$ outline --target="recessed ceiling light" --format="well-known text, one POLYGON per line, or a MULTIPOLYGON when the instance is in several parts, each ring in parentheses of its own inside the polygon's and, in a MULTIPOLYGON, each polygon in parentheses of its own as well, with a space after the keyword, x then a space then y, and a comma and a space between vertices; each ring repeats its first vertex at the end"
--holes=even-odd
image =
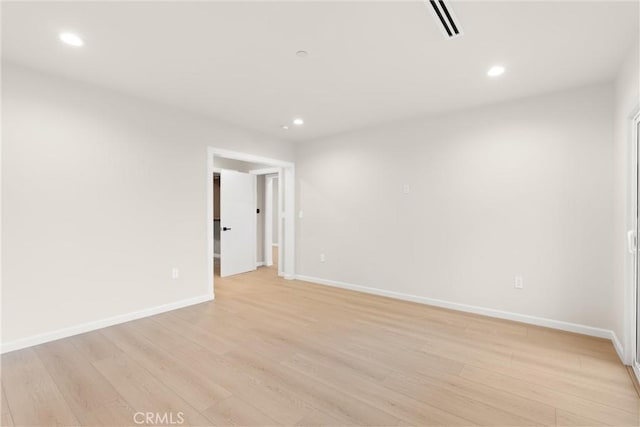
POLYGON ((84 45, 83 41, 77 34, 65 32, 60 34, 59 37, 61 41, 67 44, 75 47, 79 47, 84 45))
POLYGON ((293 125, 294 124, 298 126, 303 125, 304 123, 303 119, 299 118, 295 118, 293 121, 293 125))
POLYGON ((289 126, 285 125, 283 125, 282 124, 281 129, 285 130, 289 130, 289 126))
POLYGON ((488 70, 487 75, 491 77, 496 77, 501 75, 505 72, 505 68, 503 66, 499 65, 494 65, 496 66, 493 66, 488 70))
POLYGON ((300 50, 296 52, 296 56, 303 58, 307 57, 309 55, 308 51, 302 50, 300 50))

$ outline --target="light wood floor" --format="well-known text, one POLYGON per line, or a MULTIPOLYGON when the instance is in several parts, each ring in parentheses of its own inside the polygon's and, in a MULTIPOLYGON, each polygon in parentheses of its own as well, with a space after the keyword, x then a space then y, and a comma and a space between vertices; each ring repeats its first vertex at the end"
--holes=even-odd
POLYGON ((639 400, 629 377, 608 341, 357 293, 277 278, 274 269, 260 268, 258 272, 217 280, 215 301, 6 354, 2 358, 2 425, 132 425, 135 411, 166 413, 184 413, 185 425, 493 425, 508 426, 551 425, 639 425, 639 400))

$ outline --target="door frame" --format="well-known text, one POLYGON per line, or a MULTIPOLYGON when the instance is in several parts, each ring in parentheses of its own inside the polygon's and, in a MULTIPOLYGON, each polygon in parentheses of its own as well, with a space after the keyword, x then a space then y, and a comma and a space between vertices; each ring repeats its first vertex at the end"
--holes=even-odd
MULTIPOLYGON (((277 172, 265 174, 265 191, 264 240, 264 266, 273 266, 273 258, 272 254, 273 250, 273 219, 274 213, 278 218, 278 223, 280 226, 281 219, 279 216, 279 212, 281 212, 279 200, 277 204, 278 206, 274 208, 273 197, 273 186, 274 180, 278 179, 277 172)), ((279 232, 276 240, 277 240, 279 247, 280 236, 279 232)), ((280 274, 281 267, 280 262, 277 268, 280 274)), ((277 228, 280 230, 281 226, 277 228)))
MULTIPOLYGON (((207 274, 208 280, 208 287, 211 298, 215 298, 214 263, 214 238, 213 209, 213 174, 216 168, 215 163, 215 157, 220 157, 265 165, 269 167, 268 171, 277 170, 279 181, 279 201, 282 226, 279 231, 279 274, 287 280, 295 279, 295 164, 291 162, 259 156, 248 153, 212 147, 207 147, 207 172, 206 217, 208 270, 207 274)), ((250 172, 260 174, 263 170, 255 170, 250 172)))
POLYGON ((631 160, 630 175, 631 182, 629 200, 631 208, 629 216, 631 222, 627 239, 628 251, 631 255, 630 268, 627 268, 629 285, 625 287, 625 300, 627 304, 625 308, 625 346, 627 350, 623 362, 631 366, 636 376, 640 381, 640 364, 638 358, 638 314, 638 301, 640 289, 640 254, 638 242, 640 230, 640 201, 638 197, 640 178, 640 135, 637 130, 640 123, 640 104, 629 117, 630 126, 629 139, 629 151, 631 160))

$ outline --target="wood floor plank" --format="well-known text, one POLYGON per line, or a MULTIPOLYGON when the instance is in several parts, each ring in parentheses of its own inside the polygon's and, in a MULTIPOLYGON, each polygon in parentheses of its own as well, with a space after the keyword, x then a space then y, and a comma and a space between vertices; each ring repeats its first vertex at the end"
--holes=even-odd
POLYGON ((290 425, 296 423, 314 409, 299 399, 295 393, 267 384, 243 371, 237 366, 221 356, 208 351, 196 343, 182 337, 171 334, 155 322, 142 322, 135 327, 142 333, 167 352, 172 352, 176 357, 192 366, 197 366, 200 374, 210 379, 243 400, 247 401, 279 423, 290 425))
POLYGON ((334 366, 324 364, 312 355, 297 354, 282 363, 283 365, 331 386, 336 387, 373 406, 381 409, 395 416, 404 422, 416 425, 473 425, 473 422, 442 410, 425 402, 418 401, 409 396, 396 392, 375 381, 351 372, 347 369, 338 369, 334 366))
POLYGON ((422 372, 423 369, 431 370, 436 369, 444 374, 456 374, 460 372, 465 364, 441 355, 435 355, 419 351, 398 351, 394 348, 390 346, 385 346, 383 340, 379 343, 365 342, 359 340, 356 338, 349 343, 345 343, 345 351, 366 358, 385 364, 394 371, 399 372, 422 372))
POLYGON ((111 357, 119 356, 122 352, 117 346, 106 338, 99 332, 92 332, 78 335, 68 338, 69 341, 73 344, 77 351, 83 355, 89 362, 94 362, 111 357))
POLYGON ((15 425, 5 396, 4 387, 0 387, 1 398, 0 417, 0 426, 5 426, 10 427, 15 425))
POLYGON ((89 411, 82 411, 76 413, 78 419, 83 426, 126 426, 135 425, 134 419, 136 412, 130 405, 121 398, 118 399, 108 404, 89 411))
POLYGON ((553 425, 555 421, 555 407, 529 399, 468 380, 457 375, 443 375, 435 370, 427 375, 425 371, 411 375, 404 373, 395 374, 401 376, 401 380, 408 383, 412 382, 431 387, 440 387, 458 395, 475 400, 498 409, 544 425, 553 425))
POLYGON ((209 379, 201 375, 179 359, 171 357, 169 353, 154 345, 152 341, 146 340, 144 336, 131 329, 124 326, 115 326, 102 331, 104 335, 118 346, 132 359, 145 368, 160 381, 187 401, 197 410, 201 411, 211 406, 215 403, 231 396, 230 392, 209 379))
POLYGON ((556 414, 556 426, 561 427, 590 427, 602 425, 603 423, 560 409, 557 409, 556 414))
POLYGON ((306 426, 310 427, 323 426, 340 426, 355 425, 348 421, 338 419, 322 411, 318 410, 314 410, 314 411, 298 422, 296 425, 302 427, 306 426))
POLYGON ((275 384, 283 389, 294 390, 300 398, 315 408, 362 425, 398 425, 399 419, 380 408, 370 405, 338 388, 321 383, 308 377, 300 376, 297 372, 290 370, 276 362, 268 360, 251 352, 244 352, 236 351, 223 356, 251 374, 262 379, 268 384, 275 384))
POLYGON ((160 323, 163 327, 175 334, 179 334, 200 344, 208 350, 218 354, 223 354, 237 347, 235 342, 226 338, 223 334, 220 334, 218 330, 213 330, 206 328, 195 328, 187 322, 178 316, 174 315, 170 312, 158 316, 154 316, 153 320, 160 323))
POLYGON ((234 396, 231 396, 218 402, 205 410, 203 413, 215 426, 257 426, 274 425, 278 423, 249 403, 234 396))
POLYGON ((167 387, 146 370, 143 366, 138 364, 125 354, 94 362, 95 367, 103 376, 107 378, 127 403, 137 412, 149 412, 176 417, 181 413, 185 421, 184 425, 198 426, 207 425, 208 421, 184 399, 167 387))
POLYGON ((599 383, 602 383, 613 386, 623 386, 628 388, 628 382, 625 375, 625 367, 619 363, 619 360, 604 360, 597 358, 586 356, 581 356, 580 361, 581 373, 597 379, 599 383))
MULTIPOLYGON (((298 335, 285 334, 277 331, 271 331, 259 326, 257 329, 263 337, 275 344, 286 345, 289 350, 287 356, 299 353, 313 354, 317 360, 321 360, 337 369, 346 369, 356 374, 361 375, 374 380, 382 380, 392 372, 392 368, 387 365, 365 357, 361 357, 351 352, 344 351, 344 346, 342 340, 336 339, 335 335, 330 339, 324 336, 318 334, 298 335)), ((347 337, 344 339, 348 340, 351 338, 347 337)))
MULTIPOLYGON (((504 348, 510 348, 513 354, 512 364, 528 365, 540 372, 544 371, 554 376, 560 374, 568 380, 575 380, 579 383, 594 382, 598 388, 605 386, 613 393, 621 393, 627 396, 631 395, 628 382, 624 375, 624 370, 616 353, 615 359, 587 354, 581 344, 590 347, 596 344, 600 349, 604 340, 598 339, 578 339, 572 334, 561 331, 557 331, 562 338, 568 337, 569 343, 574 343, 573 346, 563 346, 559 345, 558 339, 547 333, 533 342, 528 338, 524 340, 517 338, 506 339, 484 335, 475 335, 470 337, 467 332, 465 336, 471 338, 474 346, 489 342, 504 348), (553 363, 559 360, 563 363, 553 363)), ((610 342, 608 342, 610 350, 615 352, 610 342)))
POLYGON ((99 374, 91 363, 78 352, 70 340, 62 339, 38 346, 34 349, 40 359, 68 403, 76 414, 80 412, 88 412, 111 403, 118 399, 119 395, 107 380, 99 374))
POLYGON ((627 382, 626 390, 620 389, 614 385, 602 380, 593 381, 588 373, 574 374, 581 371, 580 366, 565 367, 534 362, 538 359, 524 358, 514 359, 495 357, 477 349, 469 349, 467 345, 452 340, 436 342, 432 341, 429 345, 424 347, 423 351, 438 354, 446 354, 450 357, 470 365, 482 368, 544 386, 552 386, 562 390, 566 393, 618 407, 622 409, 634 407, 639 399, 631 391, 627 382))
POLYGON ((541 349, 547 349, 552 348, 573 352, 577 354, 593 356, 609 360, 618 361, 617 353, 611 344, 611 340, 589 336, 532 325, 528 325, 527 330, 527 341, 541 349))
POLYGON ((2 385, 6 393, 6 397, 14 423, 19 426, 79 425, 78 421, 57 386, 36 354, 33 349, 25 349, 2 355, 2 385))
POLYGON ((427 402, 444 410, 469 420, 475 424, 489 426, 503 425, 516 426, 527 426, 540 425, 539 423, 497 408, 483 402, 479 399, 469 398, 468 396, 456 393, 444 386, 435 383, 407 381, 405 376, 393 375, 384 380, 384 386, 423 402, 427 402))
POLYGON ((554 406, 560 409, 590 418, 604 424, 624 426, 635 426, 640 425, 640 414, 637 410, 626 411, 611 407, 597 402, 591 401, 565 393, 558 389, 542 386, 483 369, 466 365, 461 374, 465 378, 527 398, 554 406))
POLYGON ((638 397, 628 384, 624 387, 602 379, 594 380, 589 370, 578 376, 565 370, 559 372, 543 369, 536 362, 523 364, 519 360, 515 360, 510 364, 494 371, 501 373, 537 384, 557 388, 565 393, 625 410, 633 411, 638 403, 638 397))
POLYGON ((203 363, 202 373, 210 376, 225 387, 232 391, 233 395, 248 402, 262 413, 266 414, 269 419, 275 420, 278 424, 287 425, 294 425, 315 409, 299 397, 295 390, 292 391, 290 387, 283 387, 277 383, 266 383, 261 379, 241 370, 237 364, 232 364, 225 360, 220 360, 219 356, 211 357, 204 359, 199 355, 199 363, 203 363))

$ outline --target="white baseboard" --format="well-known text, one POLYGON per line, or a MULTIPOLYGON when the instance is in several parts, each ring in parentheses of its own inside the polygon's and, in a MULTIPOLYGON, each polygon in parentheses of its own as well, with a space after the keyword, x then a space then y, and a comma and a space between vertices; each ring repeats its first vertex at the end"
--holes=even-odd
POLYGON ((260 267, 264 265, 264 262, 262 261, 260 261, 256 263, 256 267, 260 267))
POLYGON ((540 326, 587 335, 612 340, 614 346, 619 355, 623 354, 622 347, 614 332, 610 330, 572 323, 528 315, 469 305, 425 297, 407 294, 331 280, 324 279, 302 275, 296 275, 297 279, 303 281, 346 289, 382 296, 429 305, 482 315, 540 326))
POLYGON ((640 366, 637 364, 633 362, 632 363, 632 369, 639 383, 640 383, 640 366))
POLYGON ((620 359, 623 363, 624 365, 625 361, 625 354, 624 349, 622 345, 614 331, 610 331, 610 338, 615 349, 620 359))
POLYGON ((212 300, 215 296, 211 293, 205 295, 199 296, 132 312, 98 320, 89 322, 75 326, 56 330, 8 342, 2 343, 0 353, 5 353, 21 349, 91 331, 126 322, 193 305, 212 300))

